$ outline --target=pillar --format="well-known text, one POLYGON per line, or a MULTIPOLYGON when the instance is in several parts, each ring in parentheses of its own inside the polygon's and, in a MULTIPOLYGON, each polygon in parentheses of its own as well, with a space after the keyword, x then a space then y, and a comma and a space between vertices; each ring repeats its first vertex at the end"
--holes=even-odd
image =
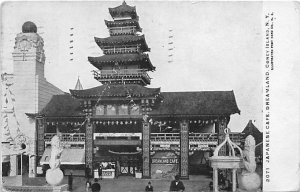
POLYGON ((232 169, 232 191, 235 192, 236 190, 236 170, 238 169, 232 169))
POLYGON ((31 154, 29 154, 29 171, 28 176, 32 178, 37 176, 36 173, 37 168, 36 153, 35 148, 36 150, 36 141, 35 138, 32 142, 31 140, 32 145, 30 147, 33 149, 29 151, 31 151, 31 154))
POLYGON ((18 175, 18 162, 17 155, 10 155, 10 176, 14 176, 18 175))
POLYGON ((40 157, 43 155, 45 148, 44 136, 45 132, 46 122, 45 124, 45 119, 40 117, 37 117, 36 123, 37 123, 37 152, 37 156, 41 156, 40 157))
POLYGON ((151 178, 150 157, 150 126, 149 122, 145 121, 142 124, 143 127, 142 132, 142 138, 143 156, 143 173, 142 177, 146 179, 147 178, 151 178))
MULTIPOLYGON (((217 122, 216 126, 218 129, 218 145, 222 143, 224 141, 225 137, 224 129, 227 128, 227 118, 225 117, 219 117, 217 122)), ((225 146, 221 148, 219 152, 219 155, 224 156, 226 156, 226 146, 225 146)))
POLYGON ((180 177, 183 179, 189 179, 189 175, 188 171, 189 167, 188 165, 189 149, 189 129, 187 121, 183 120, 185 121, 180 122, 180 177))
POLYGON ((93 172, 93 141, 93 126, 89 118, 88 121, 86 124, 86 133, 85 150, 85 162, 86 166, 88 166, 92 171, 93 172))
POLYGON ((213 168, 213 190, 214 192, 218 192, 218 169, 217 168, 213 168))

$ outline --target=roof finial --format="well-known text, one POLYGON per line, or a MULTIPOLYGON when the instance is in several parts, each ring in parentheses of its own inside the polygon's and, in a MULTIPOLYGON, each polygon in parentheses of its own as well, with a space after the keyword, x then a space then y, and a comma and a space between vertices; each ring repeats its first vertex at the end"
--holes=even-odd
POLYGON ((75 88, 75 90, 83 90, 83 88, 79 78, 79 75, 78 78, 75 88))
POLYGON ((125 1, 126 0, 124 0, 122 4, 123 5, 127 5, 125 1))

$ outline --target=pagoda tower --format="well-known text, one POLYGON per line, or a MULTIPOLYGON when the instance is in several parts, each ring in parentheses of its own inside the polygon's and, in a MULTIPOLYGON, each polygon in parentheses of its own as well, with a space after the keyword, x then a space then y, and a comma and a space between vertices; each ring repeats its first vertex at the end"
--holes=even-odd
POLYGON ((136 12, 136 7, 127 5, 125 1, 121 5, 114 8, 109 8, 109 12, 113 19, 113 21, 109 21, 105 20, 105 23, 108 28, 110 36, 106 38, 99 38, 95 37, 95 41, 102 50, 104 55, 99 57, 88 57, 89 62, 99 70, 94 72, 94 78, 103 84, 136 84, 144 86, 149 85, 151 79, 147 72, 156 70, 152 64, 148 55, 144 52, 149 52, 150 50, 145 40, 145 36, 141 34, 142 30, 139 24, 139 18, 136 12))

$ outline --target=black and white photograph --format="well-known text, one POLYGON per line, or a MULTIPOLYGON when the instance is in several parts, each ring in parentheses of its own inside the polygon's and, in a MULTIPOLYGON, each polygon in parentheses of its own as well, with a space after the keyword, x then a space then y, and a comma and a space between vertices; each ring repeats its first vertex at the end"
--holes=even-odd
POLYGON ((2 191, 97 192, 140 192, 144 191, 229 192, 295 191, 300 190, 300 88, 299 84, 300 70, 300 2, 226 1, 121 1, 6 1, 1 4, 1 117, 2 191))

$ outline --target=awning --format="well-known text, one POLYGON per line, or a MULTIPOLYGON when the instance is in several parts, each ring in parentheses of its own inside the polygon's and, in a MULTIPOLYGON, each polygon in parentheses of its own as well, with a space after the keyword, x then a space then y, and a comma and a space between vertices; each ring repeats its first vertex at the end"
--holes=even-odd
MULTIPOLYGON (((64 149, 61 155, 61 164, 64 165, 76 165, 85 164, 85 153, 84 149, 76 149, 71 148, 67 149, 64 149)), ((40 162, 41 165, 45 164, 49 164, 50 157, 51 152, 51 148, 46 148, 40 162)))

